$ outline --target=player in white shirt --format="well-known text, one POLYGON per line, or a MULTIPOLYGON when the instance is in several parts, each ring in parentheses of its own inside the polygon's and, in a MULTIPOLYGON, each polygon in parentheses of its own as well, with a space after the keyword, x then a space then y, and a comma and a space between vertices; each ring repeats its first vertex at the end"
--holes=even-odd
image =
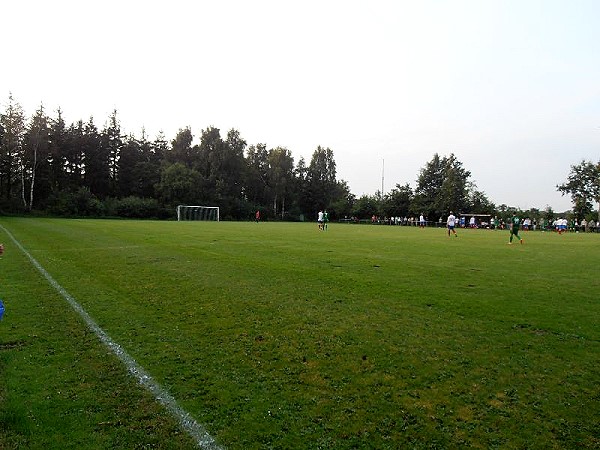
POLYGON ((452 232, 456 238, 457 234, 455 230, 456 218, 453 214, 451 210, 449 217, 448 215, 447 221, 448 237, 450 237, 450 233, 452 232))
POLYGON ((470 228, 476 228, 476 221, 474 216, 473 215, 470 219, 469 224, 470 228))

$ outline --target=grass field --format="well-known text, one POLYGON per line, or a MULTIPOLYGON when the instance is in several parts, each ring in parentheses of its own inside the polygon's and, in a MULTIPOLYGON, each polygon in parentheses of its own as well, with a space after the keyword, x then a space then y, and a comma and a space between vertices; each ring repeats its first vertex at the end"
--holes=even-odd
MULTIPOLYGON (((507 245, 507 231, 461 230, 458 238, 448 238, 443 229, 331 224, 327 232, 318 232, 316 224, 122 221, 0 218, 1 224, 84 309, 113 340, 118 343, 223 446, 230 449, 285 449, 514 448, 600 448, 600 234, 524 233, 525 245, 507 245)), ((193 448, 194 442, 168 413, 134 379, 0 227, 5 253, 0 259, 0 295, 7 309, 0 327, 0 448, 66 449, 71 448, 193 448)))

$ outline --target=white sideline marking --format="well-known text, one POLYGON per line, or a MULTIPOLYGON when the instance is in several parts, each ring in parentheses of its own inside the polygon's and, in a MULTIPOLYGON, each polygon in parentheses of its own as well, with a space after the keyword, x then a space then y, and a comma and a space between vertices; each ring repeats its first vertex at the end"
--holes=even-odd
POLYGON ((163 388, 118 344, 100 327, 66 290, 55 281, 52 277, 28 252, 4 226, 0 225, 0 227, 29 259, 38 270, 84 320, 88 326, 98 337, 122 362, 133 376, 137 378, 138 382, 150 392, 158 402, 164 406, 174 419, 178 421, 182 429, 187 432, 189 436, 193 438, 199 448, 210 450, 218 450, 222 449, 204 427, 196 422, 191 415, 178 405, 177 401, 163 388))

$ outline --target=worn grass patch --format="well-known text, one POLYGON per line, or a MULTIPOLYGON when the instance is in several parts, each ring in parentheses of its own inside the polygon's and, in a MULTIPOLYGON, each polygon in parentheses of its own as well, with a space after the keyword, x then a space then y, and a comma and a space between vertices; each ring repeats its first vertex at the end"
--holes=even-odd
MULTIPOLYGON (((1 222, 94 319, 182 404, 219 442, 230 448, 509 448, 597 448, 600 444, 596 415, 600 398, 600 308, 599 299, 600 235, 527 233, 524 245, 507 246, 507 233, 469 230, 450 240, 443 230, 331 224, 328 232, 318 232, 316 224, 193 223, 0 218, 1 222)), ((59 435, 86 448, 137 447, 186 448, 192 445, 104 348, 4 235, 6 251, 0 262, 0 295, 8 306, 4 322, 0 322, 0 415, 0 444, 27 443, 30 447, 52 446, 59 435)))

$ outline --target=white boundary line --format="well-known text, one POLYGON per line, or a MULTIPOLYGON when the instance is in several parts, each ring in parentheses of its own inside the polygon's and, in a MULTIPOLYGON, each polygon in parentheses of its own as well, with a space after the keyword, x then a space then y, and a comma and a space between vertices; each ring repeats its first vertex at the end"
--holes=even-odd
POLYGON ((222 449, 204 427, 196 422, 191 415, 178 405, 177 401, 147 373, 145 369, 136 362, 128 353, 105 332, 65 289, 56 282, 52 277, 28 252, 4 226, 0 225, 2 229, 22 252, 26 255, 34 266, 84 320, 89 328, 97 335, 101 342, 107 346, 121 361, 144 388, 148 390, 160 404, 164 406, 174 419, 178 421, 181 427, 189 436, 193 438, 199 448, 209 450, 218 450, 222 449))

